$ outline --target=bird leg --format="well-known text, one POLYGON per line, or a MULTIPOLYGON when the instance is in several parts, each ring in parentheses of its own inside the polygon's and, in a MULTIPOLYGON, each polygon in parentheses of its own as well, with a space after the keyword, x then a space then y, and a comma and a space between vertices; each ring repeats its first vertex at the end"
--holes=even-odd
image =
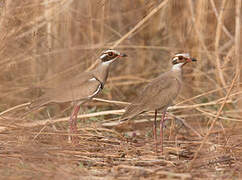
POLYGON ((156 124, 157 112, 159 111, 155 110, 155 114, 153 126, 153 135, 156 147, 156 154, 157 152, 157 122, 156 124))
POLYGON ((71 133, 76 133, 77 131, 77 117, 80 107, 80 105, 75 105, 71 115, 70 118, 69 122, 70 126, 70 133, 73 134, 71 133))
POLYGON ((160 123, 160 137, 161 151, 161 155, 163 152, 163 131, 164 123, 166 115, 166 110, 164 110, 162 116, 160 123))

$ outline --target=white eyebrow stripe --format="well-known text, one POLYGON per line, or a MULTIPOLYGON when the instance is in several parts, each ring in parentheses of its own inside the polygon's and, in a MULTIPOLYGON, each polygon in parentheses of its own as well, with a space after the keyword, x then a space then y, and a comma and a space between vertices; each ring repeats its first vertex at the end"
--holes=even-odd
POLYGON ((174 55, 176 56, 181 56, 190 57, 189 53, 181 53, 179 54, 174 55))
POLYGON ((121 54, 117 51, 112 49, 108 49, 110 50, 107 50, 103 53, 107 53, 112 52, 119 55, 121 54))

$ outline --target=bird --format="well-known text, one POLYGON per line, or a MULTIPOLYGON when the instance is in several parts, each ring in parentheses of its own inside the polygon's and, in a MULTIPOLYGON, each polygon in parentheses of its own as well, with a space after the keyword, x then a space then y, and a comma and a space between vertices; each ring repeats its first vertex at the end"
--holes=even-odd
POLYGON ((76 76, 69 80, 46 89, 46 92, 41 96, 29 104, 29 109, 36 109, 40 107, 50 103, 54 103, 73 102, 74 106, 72 113, 69 120, 69 124, 70 132, 72 133, 77 131, 76 122, 77 124, 77 116, 81 105, 99 94, 104 87, 109 74, 110 66, 113 62, 120 58, 127 57, 127 55, 116 50, 112 49, 108 49, 101 54, 99 58, 100 62, 96 68, 88 72, 84 72, 76 76))
POLYGON ((194 61, 198 61, 194 58, 191 58, 188 53, 178 53, 173 56, 172 61, 172 66, 171 70, 164 73, 160 75, 147 84, 140 93, 131 103, 131 104, 126 107, 125 111, 121 117, 119 122, 122 124, 122 122, 132 119, 140 114, 145 112, 155 110, 153 128, 153 134, 156 145, 156 153, 157 151, 157 133, 156 131, 157 127, 156 123, 157 115, 158 111, 162 111, 162 117, 160 123, 160 133, 161 155, 163 152, 163 128, 167 109, 172 103, 176 98, 179 93, 182 86, 182 67, 188 63, 194 61))

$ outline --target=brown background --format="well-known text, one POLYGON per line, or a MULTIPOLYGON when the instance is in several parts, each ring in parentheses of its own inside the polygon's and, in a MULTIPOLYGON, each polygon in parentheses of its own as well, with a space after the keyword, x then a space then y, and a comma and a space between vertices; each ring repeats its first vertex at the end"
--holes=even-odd
MULTIPOLYGON (((169 159, 175 166, 166 163, 157 165, 146 159, 147 166, 143 165, 133 165, 137 160, 137 156, 145 158, 153 153, 145 148, 153 142, 151 135, 146 131, 151 131, 152 124, 144 133, 138 142, 149 141, 137 149, 133 144, 129 144, 130 150, 126 149, 125 140, 117 138, 113 130, 110 136, 105 130, 99 129, 99 123, 116 116, 98 116, 94 118, 88 118, 80 127, 81 140, 79 146, 74 147, 66 142, 67 121, 54 125, 36 126, 35 122, 49 118, 47 111, 53 119, 70 116, 71 107, 69 103, 58 105, 52 104, 38 112, 30 113, 22 119, 22 115, 26 112, 25 108, 17 108, 5 114, 1 114, 0 125, 4 130, 0 138, 0 154, 4 160, 0 162, 0 176, 11 179, 18 179, 36 177, 40 179, 54 178, 71 179, 80 178, 80 174, 95 178, 100 177, 114 179, 118 176, 125 178, 128 172, 130 177, 137 178, 185 177, 207 177, 227 178, 235 176, 242 178, 239 173, 241 165, 241 111, 242 107, 241 86, 241 22, 241 0, 121 0, 57 0, 53 1, 33 0, 6 0, 0 2, 0 70, 0 108, 1 112, 30 101, 44 93, 44 88, 70 79, 74 75, 92 68, 101 52, 115 44, 118 51, 126 53, 129 57, 113 64, 109 78, 104 90, 99 97, 104 99, 129 102, 149 80, 166 71, 171 67, 170 59, 176 52, 188 52, 198 59, 197 63, 187 65, 184 70, 184 88, 175 102, 188 107, 172 111, 173 114, 184 119, 198 131, 201 135, 205 136, 212 122, 218 113, 225 96, 229 94, 228 101, 220 112, 219 119, 212 130, 196 161, 197 168, 191 172, 184 167, 184 162, 188 163, 192 159, 200 144, 201 139, 191 146, 192 140, 191 135, 169 135, 170 143, 164 146, 173 146, 178 142, 176 138, 189 139, 189 143, 184 145, 186 150, 191 148, 191 155, 183 161, 177 157, 169 159), (98 138, 91 142, 86 136, 94 138, 98 136, 117 139, 119 144, 118 149, 107 147, 98 138), (125 153, 131 160, 126 163, 115 162, 112 158, 116 157, 118 151, 125 153), (22 123, 33 123, 30 128, 22 127, 22 123), (168 175, 155 168, 164 167, 168 175), (200 95, 200 96, 184 102, 182 101, 200 95), (229 92, 232 81, 233 90, 229 92), (170 173, 177 172, 177 176, 170 173), (124 36, 131 31, 128 37, 124 36), (205 106, 201 103, 210 103, 205 106), (192 108, 188 105, 197 105, 192 108)), ((87 113, 121 109, 125 106, 94 101, 82 106, 83 112, 87 113)))

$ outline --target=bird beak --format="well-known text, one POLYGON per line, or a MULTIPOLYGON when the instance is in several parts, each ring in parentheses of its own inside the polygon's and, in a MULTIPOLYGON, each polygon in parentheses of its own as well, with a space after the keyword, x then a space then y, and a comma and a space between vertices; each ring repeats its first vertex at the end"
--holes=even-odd
POLYGON ((123 57, 127 57, 127 55, 125 54, 121 54, 118 56, 123 57))
POLYGON ((193 58, 187 58, 187 62, 197 61, 197 59, 193 58))

